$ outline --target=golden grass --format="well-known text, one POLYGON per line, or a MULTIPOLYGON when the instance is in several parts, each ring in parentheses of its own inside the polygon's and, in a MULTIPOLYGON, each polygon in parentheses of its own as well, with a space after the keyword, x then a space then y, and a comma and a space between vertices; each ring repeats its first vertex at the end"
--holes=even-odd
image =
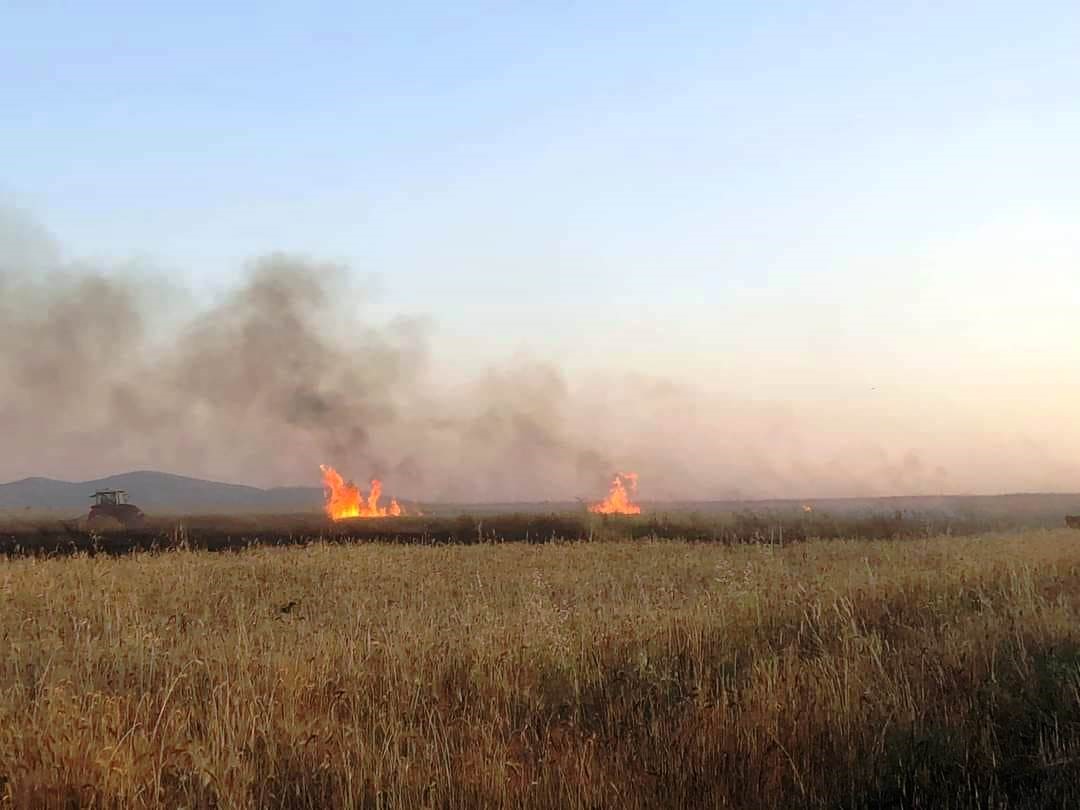
POLYGON ((205 808, 614 807, 1073 807, 1080 782, 1080 536, 1060 531, 896 542, 817 542, 782 548, 665 542, 423 547, 322 545, 216 554, 183 551, 118 558, 14 559, 0 564, 0 806, 205 808))

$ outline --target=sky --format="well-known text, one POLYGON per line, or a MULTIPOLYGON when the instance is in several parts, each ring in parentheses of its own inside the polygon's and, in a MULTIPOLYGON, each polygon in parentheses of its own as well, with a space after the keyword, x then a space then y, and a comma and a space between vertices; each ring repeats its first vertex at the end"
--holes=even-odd
MULTIPOLYGON (((1080 140, 1080 6, 1072 2, 822 3, 229 3, 61 3, 0 0, 0 201, 24 211, 57 239, 67 260, 148 267, 212 301, 239 279, 246 262, 275 249, 343 263, 376 287, 379 312, 423 316, 433 324, 432 366, 443 379, 466 379, 512 356, 554 363, 573 379, 611 372, 662 378, 753 411, 754 403, 787 409, 828 447, 858 436, 900 465, 914 453, 927 468, 947 467, 949 480, 901 482, 902 487, 962 489, 1080 488, 1080 317, 1080 165, 1074 152, 1080 140)), ((720 436, 725 426, 701 417, 720 436)))

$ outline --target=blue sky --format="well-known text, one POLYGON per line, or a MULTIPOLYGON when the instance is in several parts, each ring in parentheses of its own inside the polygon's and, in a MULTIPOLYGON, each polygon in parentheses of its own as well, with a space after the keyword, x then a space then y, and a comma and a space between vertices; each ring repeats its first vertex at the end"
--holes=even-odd
POLYGON ((850 391, 874 379, 908 387, 999 380, 1003 370, 1047 383, 1075 359, 1076 222, 1080 220, 1080 101, 1080 6, 1074 3, 592 3, 466 4, 9 2, 0 2, 0 155, 0 197, 24 208, 55 234, 70 257, 139 258, 202 286, 222 284, 250 257, 280 249, 343 261, 380 277, 385 310, 431 315, 454 362, 477 367, 507 352, 526 351, 574 367, 628 367, 735 387, 850 391))

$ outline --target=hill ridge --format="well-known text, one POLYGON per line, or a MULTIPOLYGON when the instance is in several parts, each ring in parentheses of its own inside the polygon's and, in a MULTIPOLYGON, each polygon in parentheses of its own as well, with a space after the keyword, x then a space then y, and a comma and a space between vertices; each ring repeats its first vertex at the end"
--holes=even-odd
POLYGON ((204 479, 156 470, 135 470, 82 481, 72 481, 35 476, 0 484, 0 509, 86 510, 91 494, 98 489, 122 489, 128 492, 130 499, 146 511, 160 510, 173 511, 257 510, 274 509, 285 511, 314 509, 322 505, 322 487, 278 487, 266 489, 250 485, 204 479))

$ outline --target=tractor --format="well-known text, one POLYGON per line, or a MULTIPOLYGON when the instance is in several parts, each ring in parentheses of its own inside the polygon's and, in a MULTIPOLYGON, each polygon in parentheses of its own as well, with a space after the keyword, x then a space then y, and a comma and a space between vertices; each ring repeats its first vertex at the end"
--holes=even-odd
POLYGON ((87 522, 92 525, 115 521, 125 528, 138 528, 144 525, 145 515, 137 506, 128 502, 127 493, 122 490, 99 490, 91 496, 94 502, 90 509, 87 522))

